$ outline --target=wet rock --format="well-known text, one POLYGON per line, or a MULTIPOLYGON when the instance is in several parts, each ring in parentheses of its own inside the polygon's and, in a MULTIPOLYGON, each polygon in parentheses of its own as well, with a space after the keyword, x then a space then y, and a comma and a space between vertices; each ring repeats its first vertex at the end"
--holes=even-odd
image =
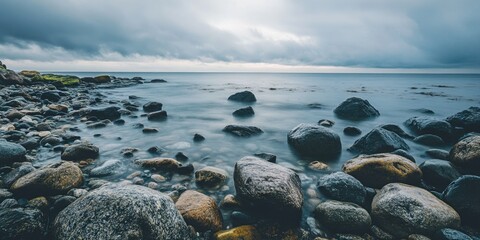
POLYGON ((0 139, 0 167, 2 166, 9 165, 14 162, 21 162, 26 160, 26 149, 22 146, 18 144, 8 142, 2 139, 0 139))
POLYGON ((357 136, 361 134, 362 132, 359 128, 351 126, 346 126, 348 127, 345 127, 343 131, 345 135, 350 136, 357 136))
POLYGON ((163 121, 167 119, 167 112, 162 110, 163 111, 158 111, 152 112, 147 115, 147 119, 151 121, 163 121))
POLYGON ((449 228, 445 228, 438 231, 434 234, 434 239, 439 240, 473 240, 471 237, 462 232, 458 231, 454 229, 449 228))
POLYGON ((363 205, 365 201, 366 194, 366 190, 360 181, 348 174, 341 172, 337 172, 321 177, 317 184, 318 190, 328 197, 335 200, 347 202, 351 202, 359 205, 363 205))
POLYGON ((0 238, 5 239, 25 240, 32 239, 44 239, 46 234, 45 230, 46 228, 46 220, 42 212, 36 209, 29 209, 16 208, 12 209, 0 209, 0 238))
POLYGON ((227 125, 223 130, 223 131, 238 137, 249 137, 261 134, 263 132, 260 128, 253 126, 230 125, 227 125))
POLYGON ((402 149, 398 149, 390 153, 395 154, 401 156, 410 160, 415 163, 416 161, 414 157, 406 151, 402 149))
POLYGON ((398 149, 409 150, 409 146, 395 133, 381 128, 375 128, 364 136, 354 142, 354 144, 347 150, 365 154, 384 153, 391 152, 398 149))
POLYGON ((459 127, 463 128, 468 131, 480 132, 480 107, 473 107, 472 105, 472 107, 457 113, 447 118, 446 117, 446 121, 450 123, 452 126, 459 127))
POLYGON ((120 160, 116 159, 111 159, 106 161, 101 165, 92 169, 89 175, 95 177, 101 176, 105 176, 115 174, 118 172, 119 168, 121 168, 122 164, 120 160))
POLYGON ((119 126, 121 126, 125 124, 125 120, 121 119, 116 119, 118 120, 113 121, 113 124, 119 126))
POLYGON ((119 111, 120 109, 121 108, 117 107, 112 106, 112 107, 101 108, 97 109, 91 109, 87 110, 87 116, 91 117, 95 117, 98 119, 103 120, 107 119, 113 121, 121 117, 121 115, 119 111))
POLYGON ((329 229, 335 232, 346 233, 362 233, 368 231, 370 227, 371 223, 371 218, 367 211, 356 204, 329 200, 319 204, 315 209, 315 216, 317 220, 329 229))
POLYGON ((445 121, 432 118, 424 117, 412 117, 405 122, 405 125, 418 134, 431 134, 439 136, 444 140, 450 139, 452 135, 452 127, 449 123, 445 121))
POLYGON ((313 170, 318 171, 320 171, 325 170, 329 168, 328 165, 322 162, 318 161, 313 161, 309 163, 308 167, 313 170))
POLYGON ((221 203, 221 207, 226 209, 239 208, 240 208, 241 204, 240 203, 236 198, 235 196, 231 194, 227 194, 223 199, 221 203))
POLYGON ((178 169, 181 165, 181 163, 174 159, 170 158, 152 158, 150 159, 140 159, 135 161, 135 164, 142 166, 140 167, 149 168, 154 168, 160 170, 174 170, 178 169))
POLYGON ((214 236, 216 240, 225 240, 242 239, 246 240, 261 239, 259 234, 254 226, 250 225, 243 225, 245 226, 241 226, 226 230, 218 231, 214 236))
POLYGON ((29 165, 22 165, 9 172, 2 177, 3 182, 6 187, 10 187, 14 182, 23 176, 35 170, 35 169, 32 165, 28 164, 29 165))
POLYGON ((230 219, 232 223, 233 226, 238 226, 255 224, 257 220, 253 217, 249 215, 239 211, 232 211, 232 212, 230 215, 230 219))
POLYGON ((149 82, 153 83, 166 83, 167 81, 163 79, 154 79, 149 82))
POLYGON ((47 91, 42 93, 40 98, 43 100, 47 100, 53 102, 58 102, 61 98, 61 97, 57 92, 51 91, 47 91))
POLYGON ((146 134, 156 133, 160 131, 159 130, 155 128, 146 128, 142 129, 142 132, 146 134))
POLYGON ((453 163, 458 166, 463 167, 468 169, 469 168, 474 171, 480 172, 480 136, 473 136, 464 139, 455 144, 450 151, 449 156, 449 160, 453 163))
POLYGON ((250 106, 247 107, 238 109, 233 112, 233 116, 238 117, 249 117, 254 115, 255 113, 252 107, 250 106))
POLYGON ((178 167, 176 171, 179 174, 185 175, 189 175, 193 173, 194 171, 194 166, 191 164, 186 164, 188 165, 183 165, 178 167))
POLYGON ((407 133, 397 125, 393 124, 384 124, 379 127, 384 129, 395 133, 401 137, 409 139, 413 139, 414 137, 411 135, 407 133))
POLYGON ((263 159, 269 162, 276 163, 276 157, 277 159, 276 155, 269 153, 257 153, 253 155, 259 158, 263 159))
POLYGON ((419 144, 425 145, 428 146, 441 146, 445 145, 445 143, 441 137, 431 134, 423 134, 413 139, 413 141, 419 144))
POLYGON ((41 140, 40 143, 41 146, 47 146, 47 145, 51 146, 55 146, 61 144, 62 140, 60 137, 52 135, 49 135, 41 140))
POLYGON ((334 121, 326 119, 323 119, 319 120, 317 124, 324 127, 332 127, 335 123, 334 121))
POLYGON ((335 108, 334 112, 338 117, 342 119, 355 120, 362 120, 373 117, 379 116, 380 114, 377 109, 376 109, 366 100, 359 98, 355 97, 351 97, 346 100, 340 104, 337 108, 335 108))
POLYGON ((201 142, 205 140, 205 137, 197 133, 195 133, 193 139, 194 142, 201 142))
POLYGON ((158 102, 149 102, 143 105, 143 110, 146 112, 153 112, 162 110, 163 104, 158 102))
POLYGON ((68 111, 68 106, 61 104, 52 104, 48 105, 48 107, 49 109, 61 112, 67 113, 68 111))
POLYGON ((184 153, 180 152, 179 152, 175 155, 175 159, 179 160, 180 161, 187 161, 189 159, 184 153))
POLYGON ((19 207, 20 206, 17 200, 13 199, 14 198, 11 198, 3 200, 0 204, 0 209, 15 208, 19 207))
POLYGON ((62 153, 61 157, 63 160, 74 161, 79 161, 89 159, 96 159, 99 155, 99 148, 89 143, 82 143, 78 144, 75 144, 67 147, 63 153, 62 153))
POLYGON ((65 193, 72 188, 80 186, 83 182, 83 178, 82 171, 74 163, 66 161, 62 161, 54 164, 47 165, 37 170, 31 172, 23 176, 13 183, 10 190, 16 194, 29 197, 41 196, 65 193))
POLYGON ((280 221, 296 222, 300 217, 303 200, 300 178, 296 173, 289 169, 279 165, 271 163, 255 157, 244 157, 235 164, 234 176, 234 180, 237 196, 241 202, 246 204, 262 215, 280 217, 280 221))
POLYGON ((411 234, 421 234, 430 235, 436 231, 448 227, 457 228, 460 224, 460 217, 456 211, 448 205, 437 198, 426 190, 405 184, 392 183, 383 187, 375 197, 372 203, 372 217, 375 224, 385 231, 397 238, 403 238, 407 237, 411 234))
POLYGON ((16 110, 12 110, 8 112, 5 117, 9 119, 11 121, 15 120, 16 119, 20 119, 26 115, 16 110))
POLYGON ((252 102, 256 102, 256 98, 254 94, 252 92, 248 91, 244 91, 242 92, 238 92, 230 96, 229 96, 228 100, 234 101, 251 103, 252 102))
MULTIPOLYGON (((110 76, 106 75, 99 75, 101 76, 97 76, 93 78, 93 83, 100 84, 105 83, 109 83, 111 80, 110 76)), ((81 80, 85 81, 84 79, 81 80)))
POLYGON ((61 197, 55 200, 53 204, 53 207, 52 212, 56 214, 72 203, 76 200, 76 198, 72 196, 61 196, 61 197))
POLYGON ((48 206, 48 201, 45 197, 41 196, 32 199, 28 201, 27 207, 34 208, 41 210, 43 212, 45 212, 47 210, 48 206))
POLYGON ((444 189, 453 181, 462 175, 452 166, 450 162, 443 160, 428 160, 419 165, 423 174, 423 178, 428 185, 433 186, 442 191, 444 189))
POLYGON ((476 227, 480 227, 480 223, 478 220, 480 217, 480 177, 471 175, 465 175, 450 183, 443 193, 443 200, 455 209, 460 215, 462 219, 462 223, 476 227))
POLYGON ((206 195, 196 191, 188 190, 181 194, 175 205, 179 211, 185 221, 188 225, 192 225, 196 231, 203 232, 210 230, 215 232, 222 229, 222 217, 217 205, 214 200, 210 197, 206 195))
POLYGON ((13 193, 12 193, 6 189, 4 189, 0 188, 0 202, 4 201, 6 199, 11 198, 13 197, 13 193))
POLYGON ((426 151, 425 150, 426 155, 432 158, 437 159, 444 160, 448 160, 449 154, 449 152, 441 149, 430 149, 426 151))
POLYGON ((288 142, 291 147, 297 152, 301 155, 308 158, 321 159, 332 159, 338 157, 341 151, 341 144, 339 136, 336 133, 329 129, 321 126, 310 124, 301 123, 297 126, 288 133, 288 142))
POLYGON ((422 176, 422 172, 415 163, 401 156, 392 154, 384 153, 386 154, 362 155, 348 161, 342 166, 342 170, 346 173, 352 175, 366 186, 376 188, 380 188, 389 183, 397 182, 401 183, 416 184, 420 183, 422 176))
POLYGON ((214 187, 219 186, 225 184, 228 178, 228 173, 224 170, 219 168, 207 166, 195 172, 195 180, 197 185, 208 187, 214 187))
POLYGON ((4 68, 0 67, 0 84, 3 85, 10 85, 17 84, 21 85, 25 84, 25 83, 24 79, 15 72, 11 70, 6 69, 6 67, 4 68))
POLYGON ((141 186, 112 184, 100 188, 90 192, 86 195, 71 204, 59 213, 53 224, 53 234, 56 239, 175 239, 190 239, 189 229, 171 200, 168 196, 157 191, 141 186))

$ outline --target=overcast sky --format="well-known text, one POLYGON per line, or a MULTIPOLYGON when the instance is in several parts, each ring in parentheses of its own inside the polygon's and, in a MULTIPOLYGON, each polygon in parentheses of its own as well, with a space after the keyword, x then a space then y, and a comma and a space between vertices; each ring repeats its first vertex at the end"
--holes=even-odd
POLYGON ((0 60, 13 69, 108 71, 339 71, 423 71, 480 72, 480 0, 400 0, 396 1, 378 0, 337 0, 331 1, 309 0, 298 1, 270 0, 217 0, 178 0, 172 1, 142 0, 2 0, 0 6, 0 60))

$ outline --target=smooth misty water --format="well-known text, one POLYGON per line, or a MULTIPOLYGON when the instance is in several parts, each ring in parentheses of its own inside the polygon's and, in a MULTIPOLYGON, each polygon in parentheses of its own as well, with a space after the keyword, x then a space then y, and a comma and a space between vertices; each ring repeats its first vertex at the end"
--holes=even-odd
MULTIPOLYGON (((139 118, 123 117, 126 122, 124 126, 111 125, 102 129, 87 130, 84 124, 78 123, 83 131, 79 133, 82 137, 100 147, 102 157, 94 163, 99 164, 110 159, 122 159, 124 164, 123 171, 117 175, 104 177, 109 180, 119 181, 132 172, 140 169, 132 163, 134 159, 154 157, 145 151, 152 146, 159 146, 166 150, 162 156, 172 157, 178 152, 182 152, 190 158, 186 163, 192 163, 197 170, 205 166, 214 166, 225 169, 230 175, 227 188, 209 191, 220 200, 227 193, 234 193, 232 176, 235 162, 244 156, 265 152, 277 154, 277 163, 296 170, 300 174, 305 192, 309 188, 314 188, 317 178, 328 172, 340 170, 342 163, 355 156, 346 150, 358 137, 351 137, 343 135, 343 128, 347 126, 358 126, 365 134, 377 125, 388 123, 398 124, 407 130, 402 124, 408 118, 422 115, 443 118, 472 106, 478 106, 480 102, 480 75, 421 75, 399 74, 285 74, 189 73, 106 73, 118 77, 127 77, 140 76, 148 80, 159 78, 165 79, 169 83, 147 83, 127 88, 99 90, 113 100, 128 100, 129 94, 141 97, 131 102, 137 102, 140 106, 149 101, 161 102, 168 113, 168 120, 163 122, 150 122, 144 117, 140 117, 143 111, 133 112, 139 118), (308 162, 301 159, 290 150, 287 141, 287 133, 299 123, 316 123, 321 119, 329 119, 336 122, 331 129, 340 135, 343 150, 339 159, 327 162, 330 171, 316 172, 307 168, 308 162), (381 113, 380 117, 368 121, 352 122, 336 118, 332 110, 346 99, 355 96, 366 99, 381 113), (249 89, 257 96, 257 102, 252 105, 256 116, 240 120, 231 115, 234 110, 249 105, 226 100, 232 93, 249 89), (238 138, 223 133, 222 128, 229 124, 252 125, 260 128, 265 132, 261 135, 249 138, 238 138), (147 127, 159 128, 159 132, 154 134, 143 134, 141 130, 132 128, 133 123, 142 123, 147 127), (141 149, 131 158, 125 158, 119 153, 123 147, 135 147, 141 149), (199 133, 206 137, 206 141, 199 143, 193 143, 192 138, 195 133, 199 133), (435 111, 435 115, 425 115, 415 110, 425 108, 435 111), (308 107, 314 103, 319 104, 320 108, 308 107), (429 96, 418 93, 427 92, 437 96, 429 96), (99 132, 102 137, 92 137, 99 132)), ((417 160, 418 165, 427 158, 423 152, 430 148, 407 141, 411 148, 410 152, 417 160)), ((189 184, 191 188, 196 188, 194 179, 183 176, 173 175, 171 181, 189 184)), ((306 197, 305 213, 310 214, 318 199, 306 197)), ((101 75, 99 73, 70 73, 81 77, 101 75)), ((445 146, 446 151, 451 146, 445 146)), ((171 189, 164 189, 167 193, 171 189)))

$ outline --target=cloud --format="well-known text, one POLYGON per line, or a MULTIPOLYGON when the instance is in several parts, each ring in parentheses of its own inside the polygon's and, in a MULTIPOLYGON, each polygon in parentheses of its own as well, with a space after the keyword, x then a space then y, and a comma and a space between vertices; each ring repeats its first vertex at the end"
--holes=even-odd
POLYGON ((325 1, 249 0, 216 1, 212 0, 201 1, 109 0, 102 1, 84 0, 41 0, 3 0, 0 9, 0 22, 4 23, 0 29, 0 57, 14 61, 128 61, 140 57, 165 61, 185 61, 211 63, 218 62, 248 64, 255 63, 297 66, 327 66, 383 68, 480 68, 480 14, 480 2, 475 0, 442 1, 426 0, 385 1, 377 0, 356 1, 352 0, 325 1))

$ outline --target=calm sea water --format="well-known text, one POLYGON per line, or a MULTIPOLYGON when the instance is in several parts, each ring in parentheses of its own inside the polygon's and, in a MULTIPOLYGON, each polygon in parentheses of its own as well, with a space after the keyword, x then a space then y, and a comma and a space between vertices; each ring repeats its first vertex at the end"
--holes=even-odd
MULTIPOLYGON (((480 75, 436 75, 404 74, 292 74, 234 73, 69 73, 80 77, 107 74, 119 77, 129 77, 140 76, 147 80, 159 78, 167 80, 169 83, 148 83, 126 88, 100 90, 111 99, 119 101, 128 100, 128 95, 135 95, 141 98, 131 101, 142 105, 149 101, 161 102, 168 113, 168 120, 163 122, 150 122, 144 117, 140 117, 142 111, 134 113, 139 118, 123 117, 127 123, 123 126, 111 125, 103 129, 87 130, 82 123, 78 123, 80 128, 84 130, 80 134, 84 140, 90 141, 101 148, 101 158, 94 163, 99 164, 110 159, 121 159, 124 165, 120 174, 104 177, 112 181, 119 181, 132 172, 140 169, 132 163, 134 159, 153 157, 145 151, 152 146, 158 146, 165 149, 164 157, 172 157, 178 152, 182 152, 189 157, 188 163, 192 163, 197 170, 205 166, 214 166, 225 169, 230 175, 227 188, 210 192, 212 196, 217 197, 219 201, 225 194, 234 193, 233 180, 233 170, 235 162, 244 156, 262 152, 277 154, 277 163, 293 169, 300 174, 305 191, 310 188, 314 189, 317 179, 324 174, 339 170, 344 162, 355 156, 345 150, 359 137, 344 136, 343 128, 347 126, 356 126, 366 133, 376 126, 387 123, 402 125, 409 117, 425 115, 416 110, 426 108, 434 111, 432 117, 443 118, 472 106, 480 106, 480 75), (336 122, 331 129, 340 135, 343 151, 338 159, 328 162, 329 171, 317 172, 307 169, 308 162, 301 159, 290 150, 287 141, 287 133, 299 123, 316 123, 321 119, 329 119, 336 122), (376 119, 358 122, 353 122, 336 118, 332 110, 346 99, 354 96, 366 99, 382 114, 376 119), (249 89, 257 96, 257 102, 251 105, 256 113, 254 117, 242 119, 231 116, 234 110, 249 105, 226 100, 232 93, 249 89), (224 134, 221 129, 229 124, 252 125, 260 128, 264 131, 263 135, 243 139, 224 134), (136 123, 142 123, 147 127, 159 128, 159 132, 155 134, 143 134, 141 130, 131 127, 136 123), (134 147, 140 149, 132 158, 123 158, 120 152, 123 147, 134 147), (194 133, 199 133, 206 137, 206 141, 195 144, 192 140, 194 133), (317 108, 311 108, 309 104, 315 104, 317 108), (101 137, 92 137, 99 132, 101 137)), ((420 163, 427 159, 423 152, 430 148, 407 141, 411 148, 410 152, 420 163)), ((194 179, 175 175, 170 177, 172 182, 180 182, 196 188, 194 179)), ((307 197, 305 208, 308 215, 318 201, 316 196, 307 197)), ((45 154, 51 159, 57 156, 45 154)), ((449 145, 443 148, 449 151, 449 145)))

